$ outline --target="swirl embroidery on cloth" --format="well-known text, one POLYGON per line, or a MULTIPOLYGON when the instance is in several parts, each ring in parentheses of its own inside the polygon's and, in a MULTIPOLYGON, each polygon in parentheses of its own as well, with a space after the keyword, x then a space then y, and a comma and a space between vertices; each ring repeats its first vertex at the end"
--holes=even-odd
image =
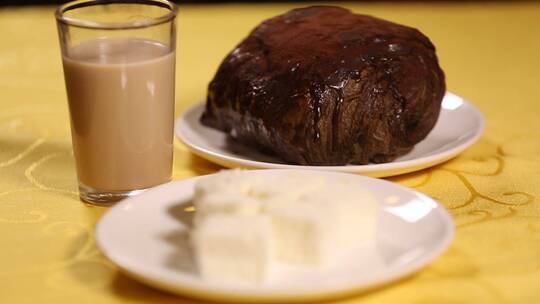
POLYGON ((45 138, 41 137, 43 138, 40 138, 35 141, 25 149, 13 157, 5 161, 1 162, 0 163, 0 168, 6 167, 16 163, 26 156, 30 154, 32 152, 38 147, 45 142, 45 138))
MULTIPOLYGON (((61 192, 71 194, 78 196, 78 192, 69 190, 56 188, 48 186, 42 183, 36 178, 34 177, 33 173, 35 169, 53 158, 62 156, 67 154, 64 152, 60 152, 58 153, 48 154, 37 161, 33 163, 25 170, 24 174, 27 179, 36 187, 42 190, 49 190, 57 192, 61 192)), ((74 153, 69 153, 70 156, 74 153)))
MULTIPOLYGON (((515 216, 518 212, 519 208, 531 204, 535 201, 534 195, 521 190, 503 190, 499 193, 486 193, 478 184, 489 184, 491 179, 498 177, 505 172, 506 166, 505 155, 501 146, 496 146, 492 155, 483 156, 465 157, 462 156, 455 160, 423 173, 419 176, 419 180, 409 186, 415 188, 419 188, 432 185, 434 174, 446 173, 453 177, 466 192, 466 197, 461 199, 453 197, 443 199, 450 201, 446 205, 447 209, 459 219, 457 226, 462 227, 487 221, 511 217, 515 216), (464 217, 468 220, 463 221, 464 217)), ((494 185, 491 189, 498 189, 494 185)))

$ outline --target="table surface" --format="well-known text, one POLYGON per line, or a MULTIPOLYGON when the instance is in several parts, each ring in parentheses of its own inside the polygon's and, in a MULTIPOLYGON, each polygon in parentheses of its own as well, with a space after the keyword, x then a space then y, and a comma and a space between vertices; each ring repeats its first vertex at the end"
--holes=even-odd
MULTIPOLYGON (((338 303, 540 303, 540 204, 537 199, 540 194, 540 89, 540 3, 529 2, 507 3, 407 3, 345 3, 345 7, 419 28, 433 40, 447 78, 448 89, 470 100, 481 109, 487 120, 487 128, 480 141, 456 159, 431 169, 390 179, 414 188, 440 201, 451 212, 457 228, 455 238, 448 251, 428 267, 406 280, 343 300, 338 303)), ((93 225, 106 208, 88 206, 78 200, 67 107, 58 43, 52 7, 0 7, 0 187, 0 303, 199 303, 153 290, 124 276, 99 253, 93 239, 93 225)), ((190 105, 205 98, 207 84, 225 54, 261 20, 293 8, 294 4, 224 4, 180 7, 176 110, 177 115, 190 105)), ((174 180, 217 171, 219 167, 190 154, 182 144, 175 142, 174 180)))

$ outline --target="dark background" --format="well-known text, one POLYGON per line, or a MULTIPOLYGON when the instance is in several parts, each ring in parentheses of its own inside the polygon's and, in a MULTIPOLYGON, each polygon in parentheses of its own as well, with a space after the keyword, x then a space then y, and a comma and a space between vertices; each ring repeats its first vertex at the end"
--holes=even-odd
MULTIPOLYGON (((411 1, 405 0, 364 0, 358 1, 346 0, 338 2, 538 2, 539 0, 478 0, 474 1, 468 0, 415 0, 411 1)), ((316 2, 314 1, 304 0, 286 1, 288 0, 254 1, 247 1, 237 0, 233 1, 213 0, 173 0, 173 2, 184 4, 198 4, 228 2, 252 2, 256 3, 289 2, 316 2)), ((48 4, 58 4, 65 3, 71 1, 61 0, 0 0, 0 5, 25 5, 48 4)), ((326 2, 333 2, 331 1, 323 1, 326 2)), ((316 1, 319 3, 322 1, 316 1)))
MULTIPOLYGON (((59 4, 63 3, 70 2, 70 0, 0 0, 0 5, 23 5, 46 4, 59 4)), ((202 3, 200 4, 209 3, 232 2, 287 2, 291 2, 286 0, 260 1, 246 1, 238 0, 234 1, 212 0, 173 0, 173 2, 178 3, 185 4, 183 3, 191 4, 195 4, 202 3)), ((293 1, 296 2, 314 2, 307 0, 293 1)), ((347 2, 346 0, 341 2, 347 2)), ((359 2, 358 0, 354 2, 359 2)))

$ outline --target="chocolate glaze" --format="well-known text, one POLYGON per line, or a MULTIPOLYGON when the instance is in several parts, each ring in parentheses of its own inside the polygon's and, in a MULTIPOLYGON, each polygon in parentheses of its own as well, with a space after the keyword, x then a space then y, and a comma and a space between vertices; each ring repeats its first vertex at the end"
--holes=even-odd
POLYGON ((306 165, 338 165, 388 162, 411 150, 414 145, 427 136, 437 120, 445 90, 444 75, 438 64, 434 46, 427 37, 415 29, 365 15, 358 15, 340 7, 317 6, 291 10, 287 13, 264 21, 225 58, 209 86, 206 108, 201 120, 206 125, 225 131, 238 140, 268 152, 272 152, 290 163, 306 165))

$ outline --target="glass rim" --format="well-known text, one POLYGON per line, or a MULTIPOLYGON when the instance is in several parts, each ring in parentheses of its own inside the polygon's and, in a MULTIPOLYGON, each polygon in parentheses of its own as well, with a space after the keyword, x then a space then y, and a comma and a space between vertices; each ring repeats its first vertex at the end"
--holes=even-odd
POLYGON ((143 28, 168 22, 174 19, 177 14, 177 5, 171 1, 165 0, 75 0, 61 5, 55 10, 55 15, 57 22, 78 27, 92 29, 128 29, 143 28), (127 22, 101 22, 65 16, 65 12, 84 7, 96 5, 104 5, 106 4, 130 4, 155 5, 163 7, 170 10, 169 12, 163 15, 155 17, 127 22))

